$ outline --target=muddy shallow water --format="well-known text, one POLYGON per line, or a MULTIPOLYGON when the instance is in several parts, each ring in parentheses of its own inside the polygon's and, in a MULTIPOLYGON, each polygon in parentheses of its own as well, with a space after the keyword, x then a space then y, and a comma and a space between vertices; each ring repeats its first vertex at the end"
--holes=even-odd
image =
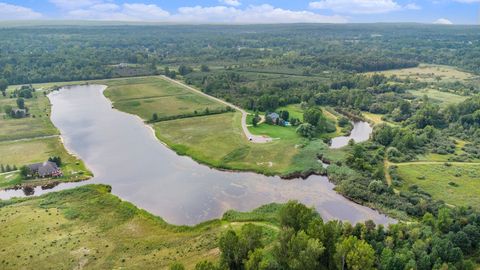
MULTIPOLYGON (((371 209, 354 203, 334 191, 334 186, 324 176, 312 176, 305 180, 297 179, 286 181, 276 177, 269 177, 253 173, 231 172, 219 171, 197 163, 190 158, 179 156, 156 139, 151 129, 135 116, 112 109, 109 101, 101 94, 105 87, 97 85, 66 87, 49 95, 52 105, 52 121, 60 131, 67 149, 81 158, 95 175, 93 179, 84 182, 61 184, 51 189, 45 190, 37 187, 34 191, 35 196, 41 194, 87 184, 99 183, 112 185, 112 193, 174 224, 194 224, 221 216, 228 208, 246 211, 271 202, 285 202, 291 199, 296 199, 310 206, 314 206, 325 219, 339 219, 354 222, 371 219, 378 223, 387 224, 395 221, 371 209)), ((22 190, 0 191, 0 199, 6 199, 17 196, 25 196, 22 190)))

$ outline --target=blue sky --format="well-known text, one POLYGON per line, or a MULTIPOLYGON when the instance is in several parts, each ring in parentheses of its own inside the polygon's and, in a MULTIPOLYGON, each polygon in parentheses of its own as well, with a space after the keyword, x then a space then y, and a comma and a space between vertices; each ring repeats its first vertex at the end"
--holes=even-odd
POLYGON ((455 24, 479 24, 480 8, 480 0, 309 0, 204 0, 200 1, 186 0, 0 0, 0 20, 43 19, 109 20, 130 21, 149 21, 179 23, 287 23, 309 22, 317 23, 409 22, 455 24))

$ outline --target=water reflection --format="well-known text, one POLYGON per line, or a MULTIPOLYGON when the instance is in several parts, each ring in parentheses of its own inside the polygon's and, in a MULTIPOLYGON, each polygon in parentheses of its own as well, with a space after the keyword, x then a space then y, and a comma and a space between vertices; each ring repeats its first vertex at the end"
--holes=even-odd
MULTIPOLYGON (((60 129, 66 148, 83 159, 96 176, 88 182, 62 184, 47 190, 40 188, 34 188, 35 195, 91 183, 104 183, 112 186, 112 193, 175 224, 194 224, 207 220, 220 217, 226 210, 233 209, 244 211, 250 210, 264 204, 274 202, 285 202, 291 199, 296 199, 308 205, 313 205, 325 219, 340 219, 355 222, 370 219, 383 224, 394 221, 373 210, 351 202, 333 190, 334 186, 324 176, 313 176, 305 180, 298 179, 285 181, 277 177, 269 177, 253 173, 234 173, 215 170, 199 164, 187 157, 179 156, 158 141, 151 130, 137 117, 111 109, 111 103, 101 94, 104 87, 96 85, 70 87, 49 95, 52 105, 52 121, 60 129)), ((12 190, 0 193, 0 198, 9 198, 23 195, 18 191, 12 190)))

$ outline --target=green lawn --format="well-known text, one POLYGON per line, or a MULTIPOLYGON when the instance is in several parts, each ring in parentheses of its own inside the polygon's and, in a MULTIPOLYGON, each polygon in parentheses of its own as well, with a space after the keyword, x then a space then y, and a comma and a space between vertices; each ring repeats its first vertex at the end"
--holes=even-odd
POLYGON ((197 94, 185 88, 167 81, 159 77, 146 77, 142 78, 138 78, 120 79, 104 82, 109 86, 105 92, 105 96, 111 99, 116 109, 140 116, 143 120, 151 120, 153 113, 157 113, 158 117, 172 116, 184 114, 189 114, 195 111, 199 112, 203 111, 207 108, 210 110, 225 108, 225 105, 219 103, 213 100, 197 94))
POLYGON ((266 241, 275 235, 278 229, 274 223, 263 221, 275 219, 277 208, 273 205, 259 209, 259 214, 230 212, 227 219, 210 221, 193 227, 169 225, 160 218, 152 215, 110 194, 108 186, 98 185, 89 185, 78 188, 26 199, 13 200, 0 202, 0 222, 2 229, 0 236, 0 269, 14 269, 164 269, 176 261, 180 261, 190 270, 197 262, 205 260, 217 260, 219 255, 218 240, 222 232, 229 228, 238 229, 244 224, 243 219, 248 219, 263 227, 266 241))
MULTIPOLYGON (((42 185, 58 181, 78 181, 87 179, 92 176, 81 161, 68 153, 64 147, 58 136, 59 132, 50 120, 50 102, 42 90, 38 90, 34 93, 34 97, 29 99, 25 99, 25 104, 29 109, 30 116, 19 119, 15 119, 8 116, 4 113, 4 107, 8 105, 16 108, 16 98, 9 98, 10 94, 15 90, 15 86, 10 86, 7 91, 7 97, 0 97, 0 164, 19 167, 33 163, 46 161, 49 157, 56 156, 60 156, 64 163, 61 169, 65 176, 54 179, 44 179, 22 180, 18 172, 0 175, 0 189, 9 188, 19 185, 42 185)), ((36 87, 51 87, 56 84, 51 83, 36 87)))
POLYGON ((0 188, 8 188, 20 184, 30 185, 35 184, 44 184, 53 181, 63 181, 67 182, 84 180, 90 178, 92 175, 86 168, 82 161, 71 155, 66 151, 62 143, 58 137, 49 138, 35 139, 26 141, 8 142, 0 142, 0 152, 2 156, 0 163, 1 164, 20 167, 28 164, 47 161, 49 157, 56 156, 60 156, 62 160, 62 164, 61 168, 64 175, 63 177, 52 179, 44 179, 22 180, 18 172, 11 174, 7 174, 0 176, 0 188))
POLYGON ((472 206, 480 209, 480 199, 479 195, 480 185, 480 163, 451 163, 451 167, 441 163, 409 163, 405 164, 398 164, 397 171, 404 183, 400 189, 406 190, 412 185, 416 185, 433 196, 434 199, 443 200, 449 204, 459 206, 472 206))
POLYGON ((241 113, 227 113, 225 114, 191 118, 160 122, 153 125, 156 132, 157 137, 168 145, 178 153, 193 157, 197 161, 217 167, 240 170, 249 170, 267 174, 287 174, 293 172, 299 172, 311 169, 321 170, 321 164, 317 161, 316 154, 328 151, 328 146, 319 140, 314 144, 292 133, 292 128, 268 127, 290 133, 282 139, 265 144, 252 144, 246 140, 240 125, 241 113))
POLYGON ((420 98, 424 96, 425 95, 429 97, 429 99, 438 104, 441 106, 445 107, 451 104, 457 104, 463 101, 469 97, 465 96, 462 96, 455 94, 447 92, 444 92, 432 89, 424 89, 422 90, 414 90, 408 91, 411 93, 415 96, 420 98))
POLYGON ((50 111, 50 104, 48 98, 44 96, 43 92, 39 91, 35 93, 36 97, 29 99, 25 99, 25 104, 29 109, 30 117, 15 119, 10 117, 5 114, 4 109, 7 105, 14 107, 16 107, 16 98, 0 97, 0 141, 21 139, 53 135, 58 134, 58 132, 49 119, 50 111))

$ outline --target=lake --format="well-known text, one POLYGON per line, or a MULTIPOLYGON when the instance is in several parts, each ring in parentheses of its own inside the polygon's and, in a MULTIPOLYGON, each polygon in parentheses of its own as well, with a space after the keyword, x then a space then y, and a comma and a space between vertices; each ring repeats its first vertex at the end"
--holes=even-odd
MULTIPOLYGON (((219 171, 197 163, 188 157, 180 156, 158 141, 152 130, 138 117, 112 109, 111 102, 102 94, 106 86, 92 85, 83 85, 64 88, 49 95, 52 105, 51 120, 60 131, 67 150, 81 158, 95 175, 93 179, 84 182, 61 184, 49 190, 34 189, 36 195, 87 184, 107 184, 112 186, 112 193, 174 224, 192 225, 208 220, 221 217, 226 210, 232 209, 247 211, 271 202, 285 202, 292 199, 296 199, 307 205, 315 207, 325 220, 336 219, 349 221, 353 223, 370 219, 380 224, 387 224, 395 221, 369 208, 353 203, 334 191, 334 185, 324 176, 312 176, 307 179, 282 180, 278 177, 269 177, 255 173, 219 171)), ((22 190, 0 191, 0 198, 5 199, 24 195, 22 190)))

